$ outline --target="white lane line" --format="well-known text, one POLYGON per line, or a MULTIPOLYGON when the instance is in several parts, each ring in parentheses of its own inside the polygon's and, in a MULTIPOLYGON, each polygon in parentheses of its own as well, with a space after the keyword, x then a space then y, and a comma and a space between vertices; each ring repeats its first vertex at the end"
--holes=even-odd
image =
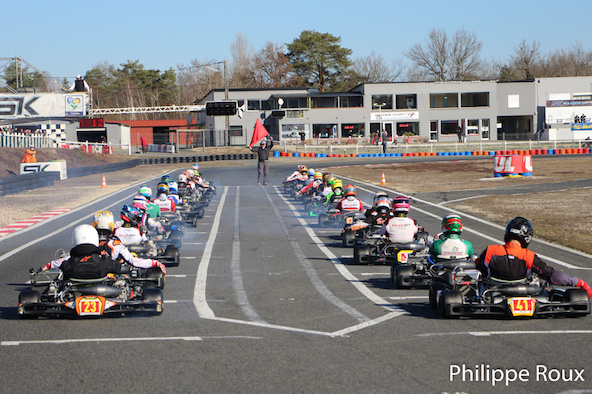
POLYGON ((327 257, 342 276, 356 288, 361 293, 371 301, 377 305, 381 306, 395 313, 386 315, 392 318, 405 314, 409 313, 401 308, 388 302, 384 299, 376 294, 365 285, 354 275, 348 270, 341 260, 336 257, 316 235, 312 229, 292 204, 280 193, 276 187, 276 192, 291 209, 312 240, 327 257))
POLYGON ((183 242, 183 244, 190 245, 201 245, 204 243, 202 242, 183 242))
POLYGON ((502 335, 539 335, 543 334, 560 335, 573 335, 592 334, 592 330, 566 330, 530 331, 478 331, 456 332, 427 333, 420 334, 416 334, 413 336, 420 337, 430 337, 453 336, 459 336, 463 335, 481 337, 485 336, 502 335))
POLYGON ((60 344, 83 343, 110 342, 134 342, 157 341, 202 341, 205 339, 255 339, 259 340, 262 337, 244 336, 202 336, 204 337, 196 336, 180 336, 178 337, 142 337, 120 338, 94 338, 51 340, 35 340, 13 341, 1 341, 0 346, 13 346, 33 344, 60 344))
POLYGON ((166 278, 184 278, 188 276, 184 274, 178 274, 176 275, 172 274, 168 274, 167 273, 166 278))
POLYGON ((442 206, 446 204, 454 203, 474 199, 485 197, 487 197, 490 195, 477 195, 479 196, 474 196, 470 197, 462 198, 454 200, 445 201, 437 204, 435 205, 442 206))
POLYGON ((206 292, 207 272, 208 270, 213 248, 219 228, 222 211, 228 191, 228 187, 225 186, 212 224, 210 233, 200 262, 198 267, 195 284, 193 302, 199 317, 211 319, 215 318, 215 314, 209 306, 206 297, 206 292))
MULTIPOLYGON (((542 254, 537 253, 537 255, 547 261, 552 262, 570 269, 579 270, 592 270, 592 268, 581 267, 570 264, 542 254)), ((592 259, 592 256, 582 252, 559 245, 550 243, 537 238, 537 241, 548 246, 553 247, 591 259, 592 259)), ((501 230, 505 230, 505 228, 496 224, 488 222, 482 219, 475 217, 463 212, 453 210, 449 210, 449 212, 458 214, 460 215, 501 230)), ((463 230, 477 235, 483 238, 491 241, 497 244, 502 244, 503 241, 490 236, 465 226, 463 226, 463 230)), ((412 208, 426 215, 434 218, 440 221, 441 217, 417 207, 412 208)), ((444 208, 433 203, 415 197, 411 197, 417 201, 443 210, 444 208)), ((379 187, 363 181, 355 180, 345 177, 340 177, 344 179, 349 179, 359 184, 359 183, 374 187, 379 187)), ((358 189, 366 191, 373 194, 373 191, 358 186, 358 189)), ((403 194, 390 189, 386 189, 399 194, 403 194)))
POLYGON ((235 293, 237 303, 247 318, 252 321, 262 323, 266 323, 257 313, 249 302, 247 294, 243 284, 242 275, 240 267, 240 257, 241 253, 240 244, 240 218, 239 214, 240 202, 240 187, 237 187, 237 190, 235 198, 235 206, 234 225, 232 251, 231 266, 232 283, 235 293))
MULTIPOLYGON (((297 258, 308 276, 311 283, 320 295, 332 304, 360 322, 365 322, 370 320, 369 318, 346 303, 334 294, 323 282, 319 277, 311 263, 308 260, 302 249, 291 233, 279 211, 266 189, 265 192, 266 195, 282 229, 291 245, 297 258)), ((278 187, 275 188, 276 193, 284 200, 297 216, 302 225, 308 226, 305 221, 301 219, 299 214, 295 209, 279 192, 278 187)))
POLYGON ((419 299, 429 299, 429 296, 395 296, 391 297, 387 297, 387 299, 392 300, 400 300, 419 299))
POLYGON ((179 258, 183 259, 194 259, 198 257, 195 256, 183 256, 179 258))

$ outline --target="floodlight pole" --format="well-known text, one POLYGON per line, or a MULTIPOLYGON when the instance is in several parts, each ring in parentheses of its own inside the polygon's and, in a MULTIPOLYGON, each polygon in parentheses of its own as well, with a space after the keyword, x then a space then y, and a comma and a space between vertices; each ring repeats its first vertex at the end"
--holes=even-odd
MULTIPOLYGON (((225 101, 229 101, 229 94, 228 77, 228 73, 227 60, 225 60, 224 63, 224 81, 225 97, 225 101)), ((230 146, 229 124, 229 115, 225 115, 225 133, 227 137, 226 139, 227 143, 227 146, 230 146)))

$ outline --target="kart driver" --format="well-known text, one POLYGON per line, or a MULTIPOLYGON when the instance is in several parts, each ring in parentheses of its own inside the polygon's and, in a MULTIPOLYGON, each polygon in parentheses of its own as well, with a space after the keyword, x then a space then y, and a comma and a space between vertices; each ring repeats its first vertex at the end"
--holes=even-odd
POLYGON ((580 278, 568 275, 547 265, 533 252, 527 248, 533 236, 533 226, 528 220, 522 217, 515 217, 507 223, 504 239, 505 245, 492 245, 487 247, 478 258, 476 262, 477 269, 486 277, 504 280, 518 280, 527 277, 529 273, 533 272, 545 280, 553 284, 567 286, 577 286, 587 291, 588 297, 592 299, 592 290, 588 284, 580 278))
POLYGON ((384 223, 380 233, 382 235, 388 234, 389 241, 396 243, 407 243, 415 241, 416 236, 418 233, 419 229, 414 219, 407 217, 410 210, 410 204, 408 199, 404 196, 396 196, 393 200, 393 208, 394 216, 388 222, 384 223))
POLYGON ((464 240, 460 238, 463 226, 461 217, 457 214, 449 213, 442 218, 442 232, 432 244, 429 249, 429 253, 435 260, 464 259, 470 258, 474 254, 471 242, 464 240))
POLYGON ((364 211, 364 207, 362 201, 356 197, 356 186, 349 184, 345 186, 344 191, 344 199, 340 200, 336 207, 337 210, 341 211, 342 214, 349 213, 355 213, 364 211))
POLYGON ((97 231, 92 225, 84 224, 76 227, 73 232, 72 237, 74 247, 70 252, 70 257, 62 262, 60 268, 62 271, 65 279, 73 278, 82 279, 99 279, 105 277, 108 273, 119 274, 121 271, 121 265, 109 257, 111 256, 102 255, 99 247, 99 236, 97 231))
POLYGON ((160 208, 156 203, 151 202, 152 196, 152 189, 148 186, 144 185, 139 188, 138 194, 142 196, 146 197, 147 203, 146 208, 146 212, 153 218, 161 218, 161 213, 160 208))

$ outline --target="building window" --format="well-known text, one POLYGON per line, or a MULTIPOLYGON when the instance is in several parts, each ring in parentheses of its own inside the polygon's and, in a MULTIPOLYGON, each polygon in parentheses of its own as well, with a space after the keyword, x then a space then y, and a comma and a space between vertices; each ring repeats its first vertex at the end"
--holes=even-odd
POLYGON ((417 109, 417 95, 415 94, 409 94, 407 95, 397 95, 396 98, 396 109, 417 109))
POLYGON ((281 108, 291 108, 295 109, 300 108, 308 108, 308 103, 307 98, 293 98, 285 100, 284 104, 281 108))
POLYGON ((430 121, 430 140, 437 140, 437 121, 430 121))
POLYGON ((243 136, 243 127, 240 125, 236 126, 229 126, 229 136, 232 137, 239 137, 243 136))
POLYGON ((311 100, 311 108, 336 108, 337 106, 337 97, 312 97, 311 100))
POLYGON ((290 110, 286 111, 286 118, 304 118, 304 111, 300 110, 290 110))
POLYGON ((274 108, 274 100, 261 100, 261 110, 267 111, 268 110, 273 110, 274 108))
POLYGON ((388 109, 392 110, 393 108, 393 96, 391 95, 372 95, 372 109, 375 110, 388 110, 388 109))
POLYGON ((457 134, 457 132, 459 125, 457 120, 444 120, 439 124, 441 125, 440 130, 440 134, 443 135, 448 135, 457 134))
POLYGON ((478 135, 479 133, 479 120, 477 119, 470 119, 468 120, 467 121, 467 135, 478 135))
POLYGON ((479 92, 477 93, 461 93, 461 107, 485 107, 489 106, 489 92, 479 92))
POLYGON ((300 139, 301 137, 300 133, 303 132, 305 133, 305 138, 310 138, 310 134, 308 124, 282 124, 281 129, 281 135, 282 139, 300 139))
POLYGON ((335 124, 313 124, 313 138, 337 138, 337 125, 335 124))
POLYGON ((490 120, 488 119, 481 119, 481 123, 482 137, 484 139, 489 139, 490 137, 490 127, 489 129, 490 120))
POLYGON ((340 97, 340 107, 342 108, 359 107, 363 107, 363 97, 340 97))
POLYGON ((520 96, 518 95, 508 95, 508 108, 520 108, 520 96))
POLYGON ((354 137, 352 138, 363 137, 364 135, 364 124, 362 123, 360 124, 342 124, 342 128, 341 137, 343 138, 354 137))
POLYGON ((248 100, 247 103, 247 109, 250 110, 259 110, 261 109, 259 100, 248 100))
POLYGON ((458 93, 444 93, 442 94, 430 94, 430 108, 458 108, 458 93))
POLYGON ((397 123, 396 130, 397 128, 397 136, 408 136, 419 135, 419 122, 400 122, 402 123, 397 123))

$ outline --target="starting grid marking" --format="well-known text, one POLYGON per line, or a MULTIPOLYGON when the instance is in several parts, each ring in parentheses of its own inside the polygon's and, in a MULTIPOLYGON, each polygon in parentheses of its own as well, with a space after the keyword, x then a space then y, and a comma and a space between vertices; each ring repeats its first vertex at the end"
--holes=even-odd
POLYGON ((73 208, 63 208, 61 209, 56 209, 39 214, 27 219, 19 221, 13 224, 5 226, 0 228, 0 237, 28 227, 32 225, 36 224, 44 220, 48 219, 69 211, 73 208))

